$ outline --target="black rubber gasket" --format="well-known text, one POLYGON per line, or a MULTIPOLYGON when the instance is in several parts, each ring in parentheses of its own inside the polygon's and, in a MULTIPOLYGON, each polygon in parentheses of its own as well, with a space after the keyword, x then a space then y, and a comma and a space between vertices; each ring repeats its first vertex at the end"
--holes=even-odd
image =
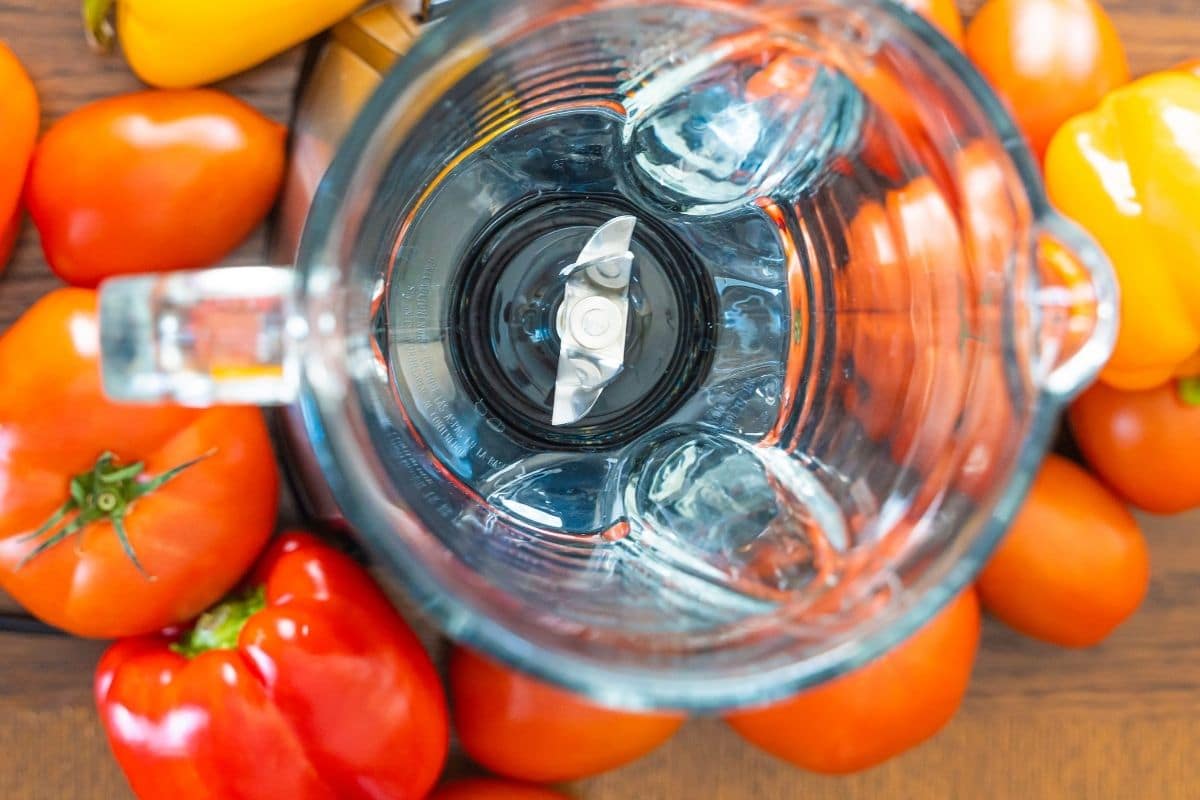
POLYGON ((711 367, 716 347, 718 301, 712 280, 693 252, 664 223, 639 211, 617 194, 557 193, 551 197, 535 197, 514 205, 491 221, 456 271, 449 295, 448 323, 451 329, 450 351, 455 371, 467 394, 506 426, 506 434, 536 449, 598 451, 621 447, 672 415, 703 384, 711 367), (590 415, 578 425, 554 427, 549 409, 532 403, 510 380, 497 357, 488 333, 497 283, 512 257, 533 241, 552 230, 567 226, 598 226, 623 213, 638 216, 637 240, 663 268, 680 310, 680 330, 669 368, 635 406, 605 415, 590 415), (554 205, 551 213, 531 214, 546 205, 554 205), (520 217, 528 218, 521 225, 511 224, 520 217))

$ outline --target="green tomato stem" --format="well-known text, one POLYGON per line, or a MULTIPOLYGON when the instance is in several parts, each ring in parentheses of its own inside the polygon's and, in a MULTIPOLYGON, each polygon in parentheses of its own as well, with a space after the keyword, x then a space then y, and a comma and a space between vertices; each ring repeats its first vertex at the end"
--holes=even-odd
POLYGON ((143 462, 120 466, 115 455, 109 452, 101 454, 92 469, 71 478, 68 487, 69 497, 40 528, 21 540, 39 542, 20 562, 18 570, 43 553, 95 522, 107 521, 112 524, 125 554, 145 577, 149 577, 136 555, 126 533, 125 520, 136 500, 156 490, 185 470, 216 453, 209 452, 147 480, 140 479, 146 467, 143 462))

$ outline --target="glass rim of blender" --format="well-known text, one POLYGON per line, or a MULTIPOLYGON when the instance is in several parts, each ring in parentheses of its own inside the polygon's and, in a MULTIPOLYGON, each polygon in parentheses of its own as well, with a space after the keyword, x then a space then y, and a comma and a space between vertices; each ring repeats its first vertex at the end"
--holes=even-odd
MULTIPOLYGON (((344 415, 340 397, 324 392, 304 375, 301 380, 300 406, 305 427, 321 468, 351 527, 363 533, 367 550, 383 559, 411 600, 456 643, 481 651, 490 658, 606 705, 634 710, 668 708, 697 712, 765 704, 858 668, 905 640, 968 586, 1010 525, 1049 446, 1065 397, 1039 384, 1032 417, 1009 473, 980 503, 966 524, 979 528, 964 551, 945 554, 907 590, 917 598, 863 633, 813 657, 747 675, 695 677, 682 670, 669 674, 624 666, 603 665, 569 652, 546 653, 437 581, 408 553, 384 514, 366 510, 380 499, 350 478, 353 445, 340 454, 332 439, 340 434, 324 421, 344 415)), ((358 114, 319 185, 302 238, 296 265, 303 276, 318 254, 330 254, 329 239, 380 124, 392 113, 395 103, 465 35, 479 32, 484 21, 505 14, 529 14, 529 5, 498 8, 488 0, 459 0, 452 14, 425 30, 411 49, 394 64, 358 114)), ((1057 215, 1048 201, 1036 163, 1026 141, 993 89, 960 49, 945 38, 921 16, 894 0, 854 0, 856 11, 866 7, 893 18, 943 62, 975 102, 1007 155, 1029 201, 1031 231, 1046 227, 1057 215)), ((572 0, 540 0, 540 4, 568 5, 572 0)), ((307 280, 300 280, 301 298, 307 293, 307 280)), ((823 0, 848 7, 846 0, 823 0)))

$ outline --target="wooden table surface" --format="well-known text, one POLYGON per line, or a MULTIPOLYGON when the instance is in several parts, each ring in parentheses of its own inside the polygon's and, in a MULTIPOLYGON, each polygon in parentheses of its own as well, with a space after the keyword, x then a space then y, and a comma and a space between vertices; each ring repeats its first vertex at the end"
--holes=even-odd
MULTIPOLYGON (((960 714, 937 739, 879 768, 854 777, 837 779, 810 776, 752 750, 715 720, 694 721, 664 748, 633 766, 569 788, 575 796, 597 800, 673 798, 806 798, 1192 798, 1200 796, 1200 511, 1172 518, 1140 517, 1151 545, 1154 578, 1142 611, 1106 644, 1085 652, 1068 652, 1031 642, 989 622, 970 693, 960 714)), ((0 634, 0 800, 108 800, 130 797, 120 773, 110 758, 90 702, 91 672, 103 645, 62 638, 0 634)), ((0 0, 0 35, 24 61, 39 89, 45 124, 91 99, 138 87, 120 59, 92 57, 82 43, 74 0, 0 0)), ((1200 54, 1200 0, 1106 0, 1138 74, 1200 54)), ((35 231, 27 225, 13 264, 0 283, 0 331, 36 299, 57 284, 41 258, 35 231)), ((228 83, 227 87, 277 119, 285 120, 300 56, 294 51, 228 83)), ((237 259, 251 263, 263 249, 260 238, 241 249, 237 259)))

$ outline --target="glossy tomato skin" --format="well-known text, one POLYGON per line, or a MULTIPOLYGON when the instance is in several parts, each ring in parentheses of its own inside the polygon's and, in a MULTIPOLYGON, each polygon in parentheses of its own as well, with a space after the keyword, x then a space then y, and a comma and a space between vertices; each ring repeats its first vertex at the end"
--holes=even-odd
POLYGON ((435 671, 418 640, 363 569, 342 554, 303 533, 285 533, 264 555, 251 581, 263 591, 228 643, 195 653, 170 649, 176 637, 156 636, 124 640, 103 656, 95 680, 96 701, 114 753, 140 800, 280 800, 419 800, 428 794, 443 766, 448 746, 448 722, 444 696, 435 671))
POLYGON ((960 48, 964 47, 964 30, 961 16, 957 7, 955 0, 899 0, 903 5, 923 16, 942 32, 944 36, 960 48))
POLYGON ((1175 380, 1153 389, 1140 391, 1123 391, 1098 383, 1077 399, 1069 411, 1069 420, 1077 442, 1089 465, 1122 498, 1143 510, 1161 514, 1177 513, 1200 506, 1200 465, 1196 462, 1200 449, 1200 405, 1184 402, 1175 380))
POLYGON ((0 586, 37 617, 79 636, 109 638, 150 632, 191 619, 221 597, 243 576, 267 541, 275 522, 279 484, 277 469, 265 424, 258 409, 241 407, 194 410, 161 406, 120 406, 103 398, 100 383, 95 292, 81 289, 60 289, 42 298, 0 338, 0 496, 0 586), (208 453, 204 458, 155 491, 135 501, 125 519, 131 544, 146 571, 140 572, 122 550, 111 522, 97 520, 78 534, 21 565, 38 542, 23 539, 36 530, 68 499, 70 479, 90 469, 105 451, 114 453, 123 465, 144 461, 146 475, 157 475, 208 453))
POLYGON ((734 712, 725 719, 737 733, 756 746, 801 768, 825 774, 847 774, 872 767, 924 742, 944 727, 960 706, 970 679, 980 637, 980 610, 974 590, 967 590, 904 642, 885 655, 856 670, 776 704, 762 708, 734 712))
POLYGON ((26 192, 26 204, 41 234, 43 248, 50 266, 68 283, 89 287, 112 275, 204 267, 220 261, 255 229, 271 208, 283 179, 286 129, 230 95, 213 90, 152 90, 103 99, 78 109, 51 126, 35 150, 26 192))
POLYGON ((1003 542, 981 574, 977 584, 983 606, 1004 623, 1028 636, 1066 647, 1088 647, 1101 641, 1138 608, 1148 588, 1149 560, 1146 544, 1134 519, 1122 503, 1084 469, 1062 457, 1051 455, 1042 467, 1025 502, 1003 542))
POLYGON ((18 234, 21 216, 20 201, 22 189, 38 133, 40 108, 35 88, 15 54, 0 40, 0 134, 3 144, 0 148, 0 273, 4 270, 18 234))
POLYGON ((1097 0, 988 0, 969 23, 966 33, 966 53, 1004 99, 1040 161, 1058 127, 1073 115, 1094 107, 1107 93, 1130 80, 1126 54, 1113 23, 1097 0))
POLYGON ((493 773, 518 780, 546 783, 574 780, 605 772, 640 758, 667 741, 685 721, 684 715, 673 713, 632 713, 602 708, 572 694, 496 664, 465 648, 455 648, 450 659, 449 677, 454 725, 464 749, 473 760, 493 773))
POLYGON ((567 795, 541 786, 489 778, 469 778, 452 782, 441 786, 430 795, 429 800, 570 800, 567 795))

